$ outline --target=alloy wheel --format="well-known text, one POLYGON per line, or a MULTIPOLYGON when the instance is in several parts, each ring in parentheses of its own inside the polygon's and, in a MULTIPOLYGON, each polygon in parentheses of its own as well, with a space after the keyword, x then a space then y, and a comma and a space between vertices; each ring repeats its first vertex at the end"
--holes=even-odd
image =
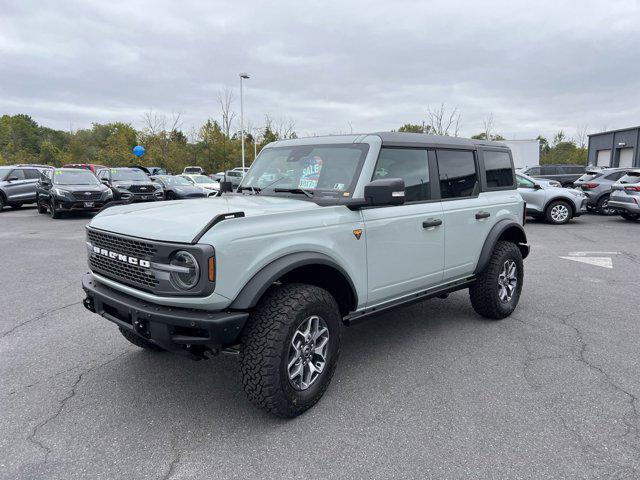
POLYGON ((565 222, 569 216, 569 210, 566 205, 561 204, 553 206, 550 213, 552 218, 555 222, 560 223, 565 222))
POLYGON ((327 363, 327 357, 329 342, 329 330, 324 320, 318 316, 310 316, 299 325, 294 334, 290 343, 287 365, 287 371, 290 383, 294 389, 302 391, 307 389, 319 378, 327 363))
POLYGON ((500 273, 498 276, 498 293, 500 301, 505 303, 511 301, 517 285, 517 268, 516 263, 512 260, 506 260, 500 273))

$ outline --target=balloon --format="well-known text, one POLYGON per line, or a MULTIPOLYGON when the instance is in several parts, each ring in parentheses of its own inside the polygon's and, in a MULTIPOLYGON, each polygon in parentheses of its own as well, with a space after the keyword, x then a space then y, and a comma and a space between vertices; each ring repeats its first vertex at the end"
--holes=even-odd
POLYGON ((143 147, 139 145, 133 148, 133 153, 138 157, 142 157, 140 156, 144 155, 145 151, 144 147, 143 147))

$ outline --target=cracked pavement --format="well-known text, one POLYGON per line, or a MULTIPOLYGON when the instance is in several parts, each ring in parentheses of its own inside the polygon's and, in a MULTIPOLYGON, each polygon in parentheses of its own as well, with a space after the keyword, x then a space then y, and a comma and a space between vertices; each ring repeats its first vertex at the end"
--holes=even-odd
POLYGON ((312 410, 295 420, 275 419, 252 407, 244 398, 234 356, 221 356, 209 361, 195 362, 168 354, 143 352, 125 341, 113 325, 87 312, 81 305, 80 277, 86 270, 84 227, 90 217, 77 216, 56 221, 28 209, 0 212, 0 262, 3 279, 0 304, 0 479, 91 479, 310 478, 510 478, 640 478, 639 405, 640 334, 637 293, 640 286, 638 233, 640 225, 614 217, 584 216, 560 228, 536 222, 526 225, 533 252, 525 262, 525 284, 520 305, 512 317, 498 322, 483 321, 474 314, 465 291, 405 308, 346 330, 339 366, 324 399, 312 410), (612 270, 557 258, 572 251, 616 251, 612 270))

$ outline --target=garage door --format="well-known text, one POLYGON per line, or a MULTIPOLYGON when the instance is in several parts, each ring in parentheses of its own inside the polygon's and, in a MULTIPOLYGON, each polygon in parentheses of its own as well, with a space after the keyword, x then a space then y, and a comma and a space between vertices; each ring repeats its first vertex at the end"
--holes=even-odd
POLYGON ((597 153, 597 158, 596 165, 599 166, 604 166, 606 167, 610 166, 611 150, 598 150, 597 153))
POLYGON ((620 148, 619 163, 619 167, 633 167, 634 148, 620 148))

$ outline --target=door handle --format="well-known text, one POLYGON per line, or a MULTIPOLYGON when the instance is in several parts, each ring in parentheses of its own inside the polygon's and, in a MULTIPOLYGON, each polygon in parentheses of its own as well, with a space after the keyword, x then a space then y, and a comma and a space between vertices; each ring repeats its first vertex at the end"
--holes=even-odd
POLYGON ((423 228, 430 228, 439 226, 443 223, 441 219, 432 219, 434 218, 426 220, 422 223, 423 228))
POLYGON ((485 211, 480 211, 475 214, 475 218, 479 220, 482 219, 490 217, 490 213, 485 211))

